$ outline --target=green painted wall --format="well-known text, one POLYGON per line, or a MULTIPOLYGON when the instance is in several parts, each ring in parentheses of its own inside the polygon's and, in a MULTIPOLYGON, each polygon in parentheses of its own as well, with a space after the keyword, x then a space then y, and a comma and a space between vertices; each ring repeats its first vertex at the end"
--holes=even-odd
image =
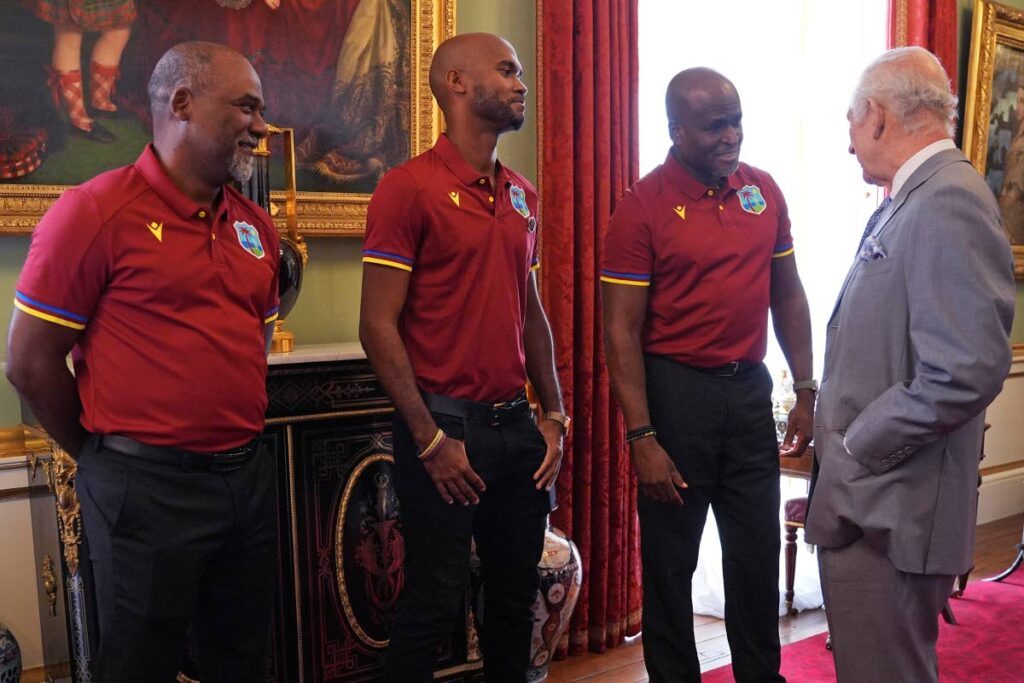
POLYGON ((536 27, 533 3, 521 2, 499 2, 479 0, 459 0, 457 7, 457 33, 484 32, 495 33, 509 41, 516 49, 524 70, 524 81, 529 89, 527 122, 519 132, 504 135, 499 142, 499 157, 504 163, 535 182, 537 165, 536 150, 536 96, 538 89, 536 74, 536 27))
MULTIPOLYGON (((17 278, 28 251, 29 237, 0 237, 0 326, 3 330, 0 346, 2 350, 2 358, 6 359, 6 330, 13 308, 13 295, 17 278)), ((20 421, 20 406, 18 396, 4 377, 0 376, 0 427, 15 425, 20 421)))

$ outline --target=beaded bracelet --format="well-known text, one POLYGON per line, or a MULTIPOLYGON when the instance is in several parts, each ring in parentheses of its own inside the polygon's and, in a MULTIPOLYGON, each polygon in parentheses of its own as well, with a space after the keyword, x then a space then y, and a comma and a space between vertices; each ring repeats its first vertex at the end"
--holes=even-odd
POLYGON ((631 443, 649 437, 656 436, 657 432, 651 425, 645 425, 632 430, 627 431, 626 438, 627 443, 631 443))
POLYGON ((423 461, 428 459, 438 452, 447 437, 442 429, 438 428, 437 432, 432 440, 418 455, 419 460, 423 461))

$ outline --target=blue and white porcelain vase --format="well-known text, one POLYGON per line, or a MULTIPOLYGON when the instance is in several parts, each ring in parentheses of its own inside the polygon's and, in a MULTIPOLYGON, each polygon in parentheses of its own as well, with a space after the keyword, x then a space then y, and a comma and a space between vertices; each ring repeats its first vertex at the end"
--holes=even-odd
POLYGON ((13 634, 6 627, 0 626, 0 683, 19 683, 22 669, 22 661, 20 648, 13 634))
POLYGON ((534 619, 528 680, 532 683, 546 680, 549 664, 561 637, 568 625, 579 596, 582 580, 582 564, 578 548, 563 532, 553 527, 549 524, 545 534, 544 549, 538 568, 540 575, 540 584, 533 608, 534 619))

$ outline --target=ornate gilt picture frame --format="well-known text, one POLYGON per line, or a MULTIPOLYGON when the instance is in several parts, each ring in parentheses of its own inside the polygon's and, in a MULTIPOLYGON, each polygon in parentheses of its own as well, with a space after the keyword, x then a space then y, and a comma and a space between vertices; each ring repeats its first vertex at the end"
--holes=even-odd
POLYGON ((1003 214, 1004 224, 1014 255, 1016 279, 1024 279, 1024 11, 987 0, 975 0, 968 79, 963 126, 963 150, 977 170, 982 174, 999 202, 1003 214))
MULTIPOLYGON (((103 171, 133 162, 150 136, 145 83, 156 59, 167 47, 183 40, 209 40, 231 44, 252 60, 262 78, 270 123, 296 128, 298 155, 298 228, 303 235, 362 236, 370 194, 383 172, 430 147, 441 129, 441 118, 429 92, 428 73, 432 52, 441 41, 455 34, 455 0, 333 0, 321 3, 274 3, 263 0, 227 0, 200 4, 162 0, 135 3, 137 16, 131 15, 130 36, 121 58, 119 80, 113 100, 120 110, 117 118, 94 118, 115 136, 113 143, 90 139, 71 129, 70 116, 52 102, 47 80, 54 37, 52 26, 30 11, 32 3, 0 2, 0 138, 25 140, 24 144, 0 146, 0 235, 29 234, 62 191, 103 171)), ((90 107, 91 63, 99 31, 83 32, 81 66, 87 107, 90 107)), ((284 204, 284 190, 270 193, 274 203, 284 204)), ((272 165, 272 188, 284 187, 272 165)))

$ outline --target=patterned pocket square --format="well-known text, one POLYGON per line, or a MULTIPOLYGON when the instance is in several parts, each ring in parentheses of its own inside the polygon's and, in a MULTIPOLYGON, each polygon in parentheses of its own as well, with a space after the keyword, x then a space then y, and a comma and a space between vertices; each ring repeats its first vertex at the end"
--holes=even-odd
POLYGON ((869 261, 887 258, 887 254, 878 239, 874 235, 870 235, 864 239, 859 255, 859 259, 869 261))

